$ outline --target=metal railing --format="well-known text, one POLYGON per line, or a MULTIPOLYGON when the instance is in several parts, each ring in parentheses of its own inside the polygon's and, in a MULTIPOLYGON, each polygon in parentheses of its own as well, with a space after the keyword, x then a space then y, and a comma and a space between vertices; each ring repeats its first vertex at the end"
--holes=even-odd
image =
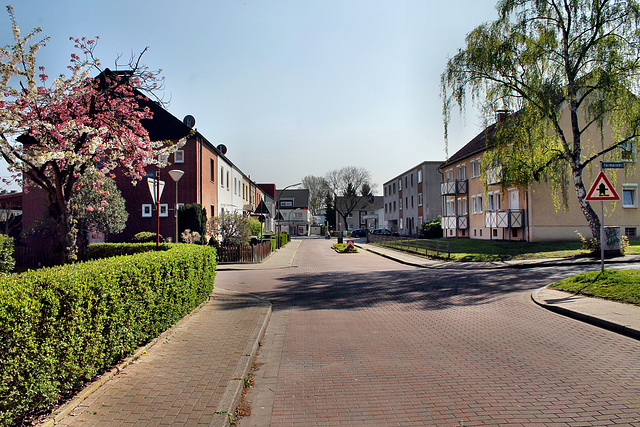
POLYGON ((369 234, 368 239, 368 243, 376 244, 381 246, 427 256, 431 253, 437 256, 445 256, 449 259, 451 256, 450 242, 446 241, 431 239, 420 239, 407 237, 380 235, 369 234))

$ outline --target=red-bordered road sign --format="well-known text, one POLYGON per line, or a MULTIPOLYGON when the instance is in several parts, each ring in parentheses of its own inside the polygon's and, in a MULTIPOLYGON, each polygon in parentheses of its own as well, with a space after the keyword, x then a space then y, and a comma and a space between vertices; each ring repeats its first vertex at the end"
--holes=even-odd
POLYGON ((588 201, 619 201, 620 197, 611 183, 602 170, 600 172, 594 182, 587 194, 585 199, 588 201))

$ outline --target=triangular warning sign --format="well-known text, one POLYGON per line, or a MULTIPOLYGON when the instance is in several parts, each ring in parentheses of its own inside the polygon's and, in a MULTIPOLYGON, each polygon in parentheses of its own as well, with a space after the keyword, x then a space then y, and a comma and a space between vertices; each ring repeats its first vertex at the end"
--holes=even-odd
POLYGON ((620 197, 611 183, 602 170, 600 172, 590 189, 585 199, 588 201, 619 201, 620 197))

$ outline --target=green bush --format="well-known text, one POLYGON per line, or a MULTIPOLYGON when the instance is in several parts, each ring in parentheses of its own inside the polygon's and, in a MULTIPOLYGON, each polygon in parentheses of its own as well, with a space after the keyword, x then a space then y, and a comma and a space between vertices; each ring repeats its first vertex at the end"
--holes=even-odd
MULTIPOLYGON (((157 234, 153 232, 150 232, 146 231, 144 232, 140 232, 135 235, 132 239, 132 243, 140 243, 157 242, 157 234)), ((160 244, 165 242, 165 240, 161 234, 159 237, 160 244)))
MULTIPOLYGON (((98 243, 89 245, 87 252, 87 259, 92 260, 117 256, 128 255, 133 255, 139 253, 147 252, 156 250, 156 241, 152 243, 98 243)), ((158 249, 165 251, 171 248, 174 244, 161 243, 158 249)))
POLYGON ((216 251, 208 246, 173 245, 168 251, 156 251, 29 271, 20 275, 14 274, 0 277, 0 395, 0 425, 11 425, 19 422, 26 414, 47 407, 57 401, 61 396, 88 381, 162 332, 206 299, 212 290, 215 276, 216 251))
POLYGON ((199 204, 195 203, 186 205, 180 207, 178 214, 178 220, 179 236, 186 230, 199 233, 201 237, 197 244, 205 245, 207 241, 205 236, 207 232, 207 216, 206 209, 199 204))
POLYGON ((424 238, 430 238, 430 239, 443 237, 443 233, 441 225, 441 219, 436 219, 438 220, 433 220, 429 222, 422 222, 419 232, 419 237, 424 238))
POLYGON ((6 235, 0 234, 0 273, 7 273, 12 272, 15 266, 15 260, 13 256, 14 250, 14 239, 6 235))

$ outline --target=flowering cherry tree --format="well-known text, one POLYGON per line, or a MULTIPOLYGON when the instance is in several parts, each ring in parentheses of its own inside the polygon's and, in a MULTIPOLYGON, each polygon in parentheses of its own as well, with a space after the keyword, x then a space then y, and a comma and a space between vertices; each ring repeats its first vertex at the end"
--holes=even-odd
MULTIPOLYGON (((9 5, 7 9, 11 20, 14 44, 0 49, 0 153, 14 174, 24 176, 24 185, 42 188, 47 196, 49 214, 55 221, 59 238, 58 244, 62 262, 72 262, 75 258, 77 235, 70 200, 79 187, 81 177, 89 172, 112 176, 116 169, 131 177, 134 182, 142 178, 147 165, 158 163, 159 155, 173 152, 178 147, 165 141, 151 141, 141 121, 152 118, 152 112, 144 105, 150 101, 141 92, 153 93, 162 87, 158 74, 141 65, 140 60, 145 51, 126 64, 126 71, 114 71, 103 69, 94 54, 97 40, 70 38, 78 52, 71 55, 69 74, 50 79, 43 68, 36 65, 36 53, 49 39, 34 40, 41 31, 38 27, 22 37, 13 10, 9 5)), ((94 205, 78 208, 93 209, 94 205)))

